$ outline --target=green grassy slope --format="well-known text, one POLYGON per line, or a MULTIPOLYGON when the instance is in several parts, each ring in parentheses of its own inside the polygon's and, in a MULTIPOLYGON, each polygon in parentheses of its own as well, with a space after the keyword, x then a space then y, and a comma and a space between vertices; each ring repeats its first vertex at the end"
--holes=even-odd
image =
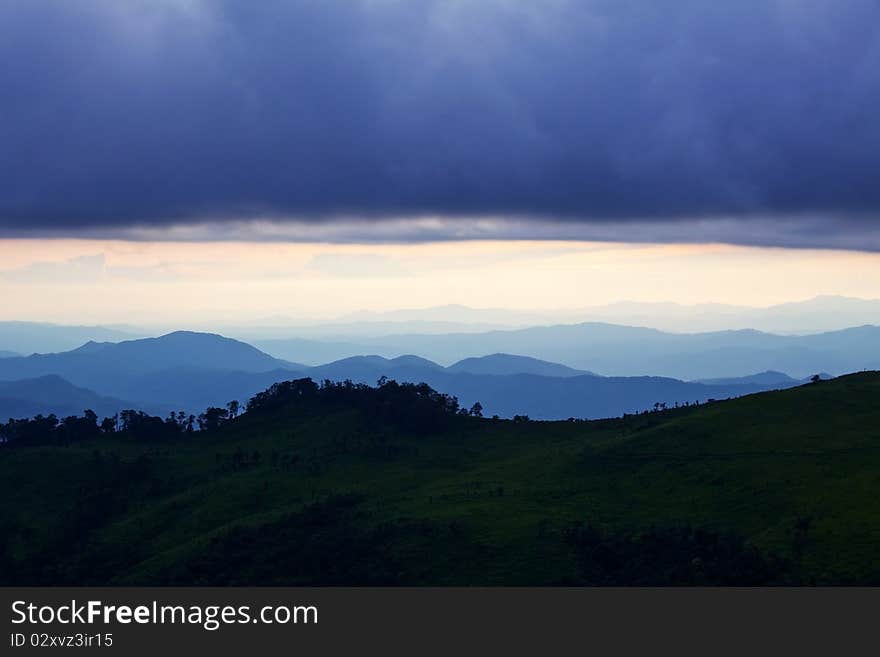
POLYGON ((611 534, 690 526, 740 536, 765 555, 776 555, 788 563, 788 581, 842 584, 876 582, 880 567, 880 373, 860 373, 831 381, 692 408, 593 422, 515 422, 456 417, 448 429, 427 435, 410 435, 389 427, 369 427, 353 409, 307 416, 282 411, 247 413, 215 433, 177 442, 148 445, 118 436, 65 447, 32 447, 0 450, 0 529, 6 537, 3 577, 10 583, 284 583, 541 584, 574 582, 583 557, 571 547, 572 528, 582 523, 611 534))

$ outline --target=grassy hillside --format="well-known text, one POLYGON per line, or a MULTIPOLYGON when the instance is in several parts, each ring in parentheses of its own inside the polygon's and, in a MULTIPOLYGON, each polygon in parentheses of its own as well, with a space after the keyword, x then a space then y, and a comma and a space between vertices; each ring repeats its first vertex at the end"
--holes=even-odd
POLYGON ((73 444, 0 448, 0 534, 7 537, 0 575, 4 583, 221 584, 332 584, 797 583, 880 583, 880 373, 860 373, 829 381, 690 408, 591 422, 512 422, 455 415, 416 429, 367 405, 287 406, 254 410, 213 431, 157 443, 118 433, 73 444))

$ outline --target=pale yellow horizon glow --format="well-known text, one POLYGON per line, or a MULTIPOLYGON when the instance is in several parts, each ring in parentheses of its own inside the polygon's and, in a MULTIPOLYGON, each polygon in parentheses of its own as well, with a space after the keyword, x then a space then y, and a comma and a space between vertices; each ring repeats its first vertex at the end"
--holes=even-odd
POLYGON ((765 306, 828 294, 880 299, 880 253, 751 247, 716 244, 631 244, 561 241, 476 241, 405 244, 365 244, 194 242, 59 240, 0 240, 0 319, 82 323, 176 323, 210 321, 243 321, 282 316, 297 319, 331 318, 359 310, 377 311, 454 304, 476 307, 527 310, 571 310, 621 301, 707 303, 765 306))

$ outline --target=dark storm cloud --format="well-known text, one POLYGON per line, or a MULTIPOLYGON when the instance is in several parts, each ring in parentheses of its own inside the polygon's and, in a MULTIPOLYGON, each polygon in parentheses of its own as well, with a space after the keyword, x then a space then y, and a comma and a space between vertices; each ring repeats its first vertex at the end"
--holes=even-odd
POLYGON ((856 243, 879 249, 880 190, 880 4, 873 0, 577 1, 338 1, 5 0, 0 9, 0 233, 7 235, 107 234, 255 218, 297 222, 320 222, 442 217, 447 236, 456 237, 455 218, 502 217, 534 226, 534 236, 556 231, 639 240, 632 227, 659 226, 638 233, 662 240, 666 223, 690 238, 800 245, 808 226, 808 244, 856 243))

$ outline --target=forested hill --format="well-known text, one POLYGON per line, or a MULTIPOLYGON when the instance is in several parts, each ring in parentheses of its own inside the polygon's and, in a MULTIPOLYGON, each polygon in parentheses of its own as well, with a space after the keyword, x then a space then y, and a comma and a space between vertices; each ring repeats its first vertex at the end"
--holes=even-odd
POLYGON ((204 432, 134 414, 118 426, 97 427, 96 418, 83 418, 68 431, 35 427, 29 441, 18 434, 0 449, 0 532, 6 538, 0 563, 0 582, 7 584, 674 584, 880 584, 880 373, 870 372, 727 401, 590 422, 505 421, 478 417, 479 409, 460 410, 452 399, 421 385, 318 386, 308 381, 283 383, 254 398, 247 413, 229 421, 217 416, 204 432))

